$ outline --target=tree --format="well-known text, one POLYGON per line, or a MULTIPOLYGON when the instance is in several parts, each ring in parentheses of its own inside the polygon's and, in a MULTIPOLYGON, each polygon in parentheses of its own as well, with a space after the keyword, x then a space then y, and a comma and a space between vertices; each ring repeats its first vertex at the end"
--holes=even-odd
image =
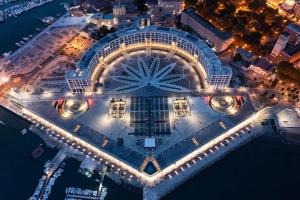
POLYGON ((140 10, 142 12, 146 12, 148 10, 145 4, 146 4, 146 1, 144 0, 134 0, 134 4, 137 6, 138 10, 140 10))
POLYGON ((279 63, 276 68, 277 73, 281 78, 286 79, 300 83, 300 71, 293 67, 293 66, 294 65, 287 61, 283 61, 279 63))
POLYGON ((234 56, 233 60, 236 61, 242 61, 242 56, 238 53, 234 56))
POLYGON ((198 1, 199 0, 185 0, 185 3, 186 7, 195 7, 197 5, 198 1))
POLYGON ((114 28, 108 29, 108 27, 106 26, 101 26, 101 28, 93 33, 92 34, 91 36, 96 40, 98 40, 104 37, 108 34, 114 32, 115 30, 114 28))
POLYGON ((260 43, 261 35, 262 37, 261 33, 260 33, 256 31, 255 32, 251 32, 245 35, 244 35, 243 39, 250 44, 255 45, 259 45, 260 43))
POLYGON ((248 6, 249 8, 255 10, 265 7, 266 3, 266 0, 251 0, 248 6))

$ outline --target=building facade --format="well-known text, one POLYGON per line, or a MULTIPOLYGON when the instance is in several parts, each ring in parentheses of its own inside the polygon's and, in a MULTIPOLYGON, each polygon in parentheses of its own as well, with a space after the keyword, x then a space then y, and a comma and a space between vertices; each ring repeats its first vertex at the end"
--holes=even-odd
POLYGON ((180 52, 191 58, 196 64, 198 68, 197 69, 203 74, 207 88, 220 89, 226 88, 229 84, 232 74, 231 68, 222 65, 220 61, 211 49, 201 40, 193 36, 186 32, 175 29, 155 26, 146 26, 142 28, 139 27, 123 29, 117 32, 111 34, 103 38, 87 51, 77 65, 77 70, 66 73, 65 78, 72 92, 89 91, 96 81, 95 74, 99 71, 104 70, 105 66, 100 63, 105 63, 110 61, 116 53, 121 53, 127 50, 131 50, 137 46, 152 47, 159 47, 180 52))
POLYGON ((280 53, 286 46, 290 38, 290 35, 287 33, 285 32, 281 34, 275 44, 274 47, 271 52, 270 56, 270 60, 273 60, 277 58, 277 57, 280 53))
POLYGON ((181 12, 184 8, 184 0, 158 0, 158 7, 160 7, 164 8, 169 12, 175 14, 177 14, 181 12))
POLYGON ((271 6, 272 7, 277 8, 278 5, 285 2, 283 1, 285 0, 267 0, 267 5, 271 6))
POLYGON ((206 39, 213 44, 214 48, 216 52, 221 52, 225 50, 231 45, 234 40, 232 34, 228 32, 223 32, 219 30, 209 22, 205 19, 198 15, 192 8, 183 11, 181 18, 181 23, 186 26, 190 27, 199 34, 202 38, 206 39))
POLYGON ((123 5, 115 5, 113 8, 113 15, 114 17, 118 17, 126 15, 126 7, 123 5))
POLYGON ((113 27, 115 25, 115 21, 112 14, 96 13, 98 14, 93 15, 91 18, 91 22, 96 25, 100 27, 102 26, 113 27))
POLYGON ((250 66, 249 69, 253 71, 256 75, 264 77, 262 76, 265 76, 270 75, 274 66, 267 61, 268 60, 262 59, 258 58, 260 59, 255 60, 250 66))
POLYGON ((294 8, 294 13, 296 18, 300 19, 300 1, 297 1, 294 8))
POLYGON ((297 62, 300 58, 300 26, 293 23, 292 23, 285 27, 284 31, 280 36, 277 41, 270 55, 269 59, 274 62, 287 61, 293 63, 297 62))

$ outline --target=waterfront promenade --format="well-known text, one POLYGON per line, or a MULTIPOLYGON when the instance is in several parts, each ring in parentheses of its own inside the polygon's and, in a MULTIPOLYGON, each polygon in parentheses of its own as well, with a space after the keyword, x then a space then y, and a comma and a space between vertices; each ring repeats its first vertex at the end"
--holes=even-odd
POLYGON ((208 157, 220 149, 224 152, 222 153, 232 150, 232 146, 227 145, 233 141, 234 147, 243 144, 258 135, 259 131, 252 132, 252 128, 260 122, 261 118, 270 117, 271 114, 281 109, 277 107, 266 108, 252 115, 240 123, 201 147, 195 151, 180 159, 173 164, 157 173, 151 176, 145 174, 108 154, 76 137, 59 127, 58 127, 47 120, 25 109, 18 109, 18 114, 32 122, 35 126, 39 126, 47 134, 51 135, 58 140, 79 151, 94 160, 99 162, 108 164, 117 171, 122 171, 122 173, 128 177, 127 181, 131 184, 135 181, 141 187, 154 188, 151 193, 147 188, 145 194, 147 200, 147 194, 155 194, 158 198, 163 196, 174 187, 170 186, 177 182, 178 185, 188 178, 190 176, 181 176, 187 178, 181 179, 173 179, 174 175, 180 175, 186 166, 190 165, 193 170, 193 174, 197 172, 205 167, 210 165, 225 154, 221 154, 216 157, 212 157, 208 160, 204 160, 201 156, 208 157), (195 167, 198 159, 200 159, 201 165, 195 167), (167 191, 161 193, 159 188, 166 188, 161 191, 167 191), (249 134, 249 136, 240 136, 249 134))

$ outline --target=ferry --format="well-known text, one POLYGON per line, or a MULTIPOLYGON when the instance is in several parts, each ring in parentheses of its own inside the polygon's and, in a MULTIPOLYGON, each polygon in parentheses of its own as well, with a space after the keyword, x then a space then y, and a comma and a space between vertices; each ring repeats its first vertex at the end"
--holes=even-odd
POLYGON ((31 39, 27 37, 25 37, 21 38, 25 41, 29 41, 31 39))
POLYGON ((22 135, 25 135, 27 133, 27 129, 25 127, 21 132, 22 135))

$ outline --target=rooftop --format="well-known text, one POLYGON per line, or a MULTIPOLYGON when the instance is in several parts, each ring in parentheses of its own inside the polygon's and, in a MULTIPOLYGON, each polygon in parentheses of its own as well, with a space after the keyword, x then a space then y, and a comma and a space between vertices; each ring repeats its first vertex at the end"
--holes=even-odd
POLYGON ((252 64, 252 65, 256 65, 255 66, 265 70, 267 71, 271 71, 273 69, 274 65, 270 64, 266 59, 264 59, 258 58, 260 59, 256 59, 252 64))
POLYGON ((254 55, 249 52, 248 51, 244 49, 239 47, 239 48, 236 49, 236 52, 242 56, 244 60, 248 60, 247 61, 252 59, 254 56, 254 55))
POLYGON ((300 44, 296 45, 288 46, 284 49, 284 52, 290 56, 294 56, 296 54, 300 52, 300 44))
POLYGON ((102 13, 98 13, 94 15, 91 17, 91 19, 98 20, 102 19, 111 20, 113 19, 113 17, 112 13, 106 14, 102 13))
POLYGON ((232 37, 233 35, 229 32, 225 32, 221 31, 208 21, 204 18, 197 14, 194 9, 190 8, 182 12, 190 16, 200 24, 212 32, 218 37, 224 40, 226 40, 232 37))
POLYGON ((298 113, 295 110, 291 109, 285 109, 277 114, 278 122, 280 127, 283 128, 300 128, 300 117, 298 113))
POLYGON ((289 23, 287 27, 294 31, 299 33, 300 35, 300 26, 294 23, 290 23, 290 25, 289 23))

